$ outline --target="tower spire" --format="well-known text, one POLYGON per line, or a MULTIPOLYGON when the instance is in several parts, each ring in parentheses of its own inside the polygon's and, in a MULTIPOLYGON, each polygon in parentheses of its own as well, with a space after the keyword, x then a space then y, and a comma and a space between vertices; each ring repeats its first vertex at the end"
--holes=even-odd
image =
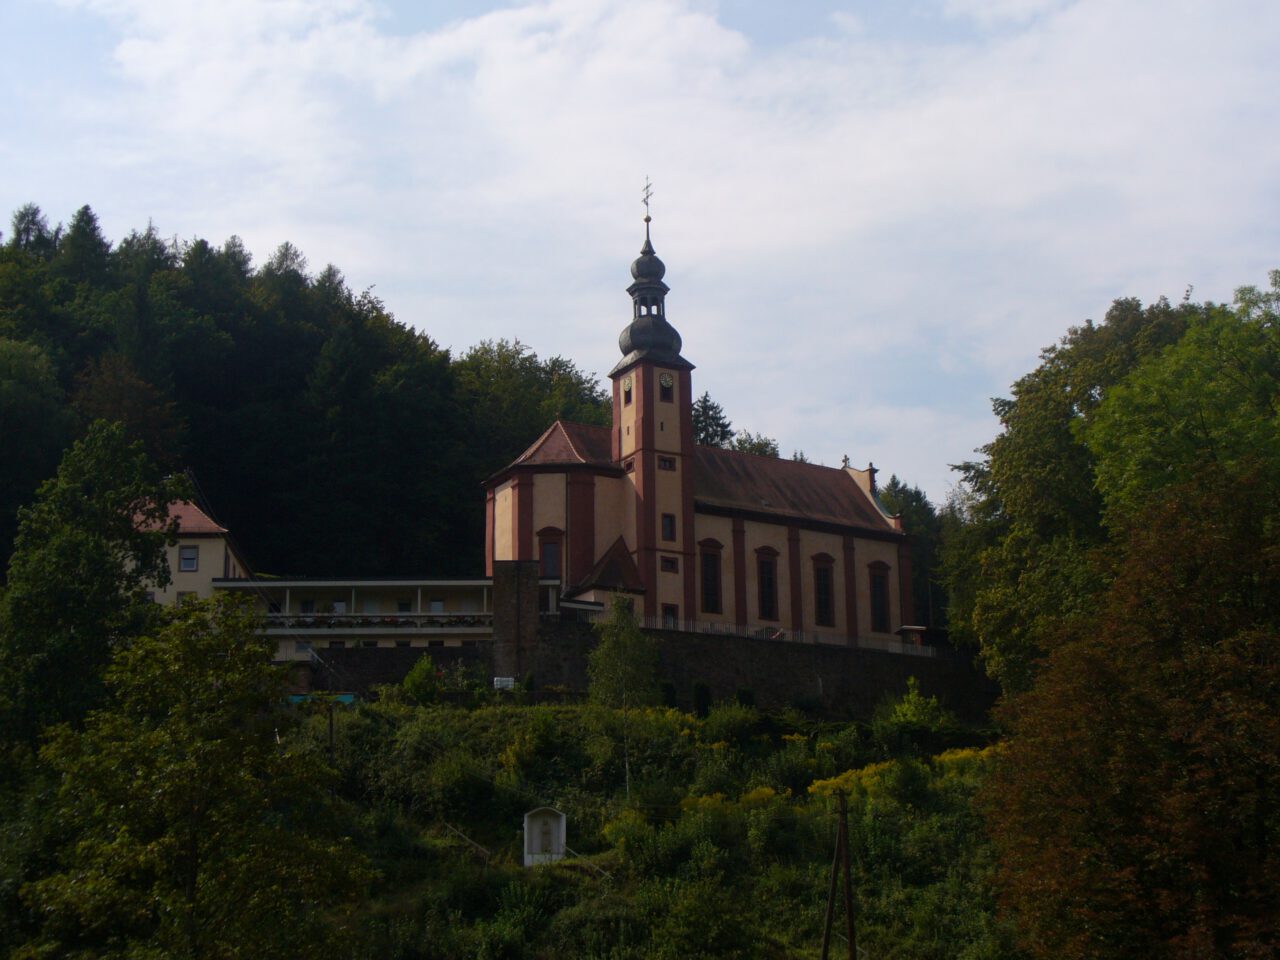
POLYGON ((650 233, 650 205, 654 193, 651 181, 646 177, 642 193, 644 208, 645 239, 640 255, 631 265, 632 284, 626 289, 633 302, 633 319, 618 338, 623 358, 611 373, 611 377, 645 358, 679 368, 691 369, 692 365, 680 355, 682 344, 681 336, 666 319, 665 296, 669 289, 663 281, 666 267, 654 251, 650 233))
POLYGON ((645 214, 643 220, 645 224, 645 242, 642 248, 642 254, 653 255, 654 253, 650 238, 650 229, 649 225, 651 221, 650 208, 650 201, 653 195, 652 183, 646 174, 645 182, 642 193, 642 199, 645 209, 645 214))

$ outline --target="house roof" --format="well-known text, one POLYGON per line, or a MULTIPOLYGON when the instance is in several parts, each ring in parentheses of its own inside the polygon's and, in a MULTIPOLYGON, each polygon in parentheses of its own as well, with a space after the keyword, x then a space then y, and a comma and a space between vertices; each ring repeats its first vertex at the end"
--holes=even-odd
POLYGON ((226 528, 218 524, 191 501, 175 501, 169 504, 169 517, 178 519, 178 533, 188 535, 224 535, 228 532, 226 528))
POLYGON ((873 529, 894 530, 894 525, 877 507, 845 470, 786 459, 698 445, 695 449, 694 497, 699 505, 873 529))
MULTIPOLYGON (((694 497, 698 506, 867 529, 896 532, 896 528, 846 470, 803 462, 698 445, 694 455, 694 497)), ((557 421, 508 468, 522 466, 589 465, 616 470, 620 465, 612 460, 611 430, 607 427, 557 421)))
POLYGON ((602 556, 588 575, 571 591, 575 595, 596 587, 634 593, 645 593, 645 588, 637 566, 621 535, 602 556))
POLYGON ((556 421, 527 449, 510 466, 557 464, 586 464, 613 467, 610 429, 606 427, 562 421, 556 421))

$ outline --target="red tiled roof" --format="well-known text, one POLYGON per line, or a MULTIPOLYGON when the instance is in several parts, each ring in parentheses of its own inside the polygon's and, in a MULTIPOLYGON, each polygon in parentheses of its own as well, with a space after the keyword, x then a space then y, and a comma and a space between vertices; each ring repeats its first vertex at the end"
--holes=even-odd
POLYGON ((602 556, 592 570, 574 590, 575 594, 597 587, 635 593, 644 593, 645 589, 636 564, 621 535, 602 556))
POLYGON ((612 442, 609 428, 563 421, 556 421, 510 466, 544 464, 587 464, 612 466, 612 442))
POLYGON ((179 533, 191 535, 198 534, 227 534, 227 529, 216 523, 196 505, 188 501, 175 501, 169 505, 169 512, 170 518, 177 518, 179 533))
MULTIPOLYGON (((785 459, 697 445, 694 458, 694 495, 696 503, 710 507, 875 530, 897 531, 892 522, 887 519, 845 470, 785 459)), ((620 465, 612 460, 612 437, 608 427, 557 421, 510 466, 586 464, 617 469, 620 465)))
POLYGON ((880 511, 846 471, 814 464, 699 445, 695 449, 694 500, 705 505, 872 529, 895 530, 893 524, 880 511))

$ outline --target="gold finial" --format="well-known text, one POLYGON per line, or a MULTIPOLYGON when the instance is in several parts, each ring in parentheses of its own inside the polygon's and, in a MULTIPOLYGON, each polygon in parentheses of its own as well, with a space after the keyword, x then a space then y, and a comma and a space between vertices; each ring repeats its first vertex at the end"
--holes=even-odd
POLYGON ((642 197, 643 202, 646 211, 644 221, 647 225, 651 219, 649 212, 650 199, 653 195, 652 185, 648 176, 646 176, 642 197))

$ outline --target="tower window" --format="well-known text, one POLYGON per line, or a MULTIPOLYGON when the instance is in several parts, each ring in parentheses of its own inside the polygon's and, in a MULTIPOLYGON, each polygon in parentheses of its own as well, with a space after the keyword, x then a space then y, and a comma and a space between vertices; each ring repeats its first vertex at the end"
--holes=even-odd
POLYGON ((632 401, 632 388, 628 386, 623 389, 623 399, 624 405, 631 405, 632 401))
POLYGON ((659 456, 657 459, 657 463, 658 469, 668 471, 674 471, 676 468, 676 462, 674 457, 664 456, 659 456))
POLYGON ((679 569, 678 558, 671 556, 662 556, 660 559, 660 568, 662 572, 678 573, 679 569))
POLYGON ((676 534, 676 518, 675 514, 665 513, 661 515, 661 525, 662 539, 665 541, 674 541, 677 539, 676 534))
POLYGON ((670 383, 660 383, 659 388, 659 397, 662 402, 673 402, 673 385, 670 383))

